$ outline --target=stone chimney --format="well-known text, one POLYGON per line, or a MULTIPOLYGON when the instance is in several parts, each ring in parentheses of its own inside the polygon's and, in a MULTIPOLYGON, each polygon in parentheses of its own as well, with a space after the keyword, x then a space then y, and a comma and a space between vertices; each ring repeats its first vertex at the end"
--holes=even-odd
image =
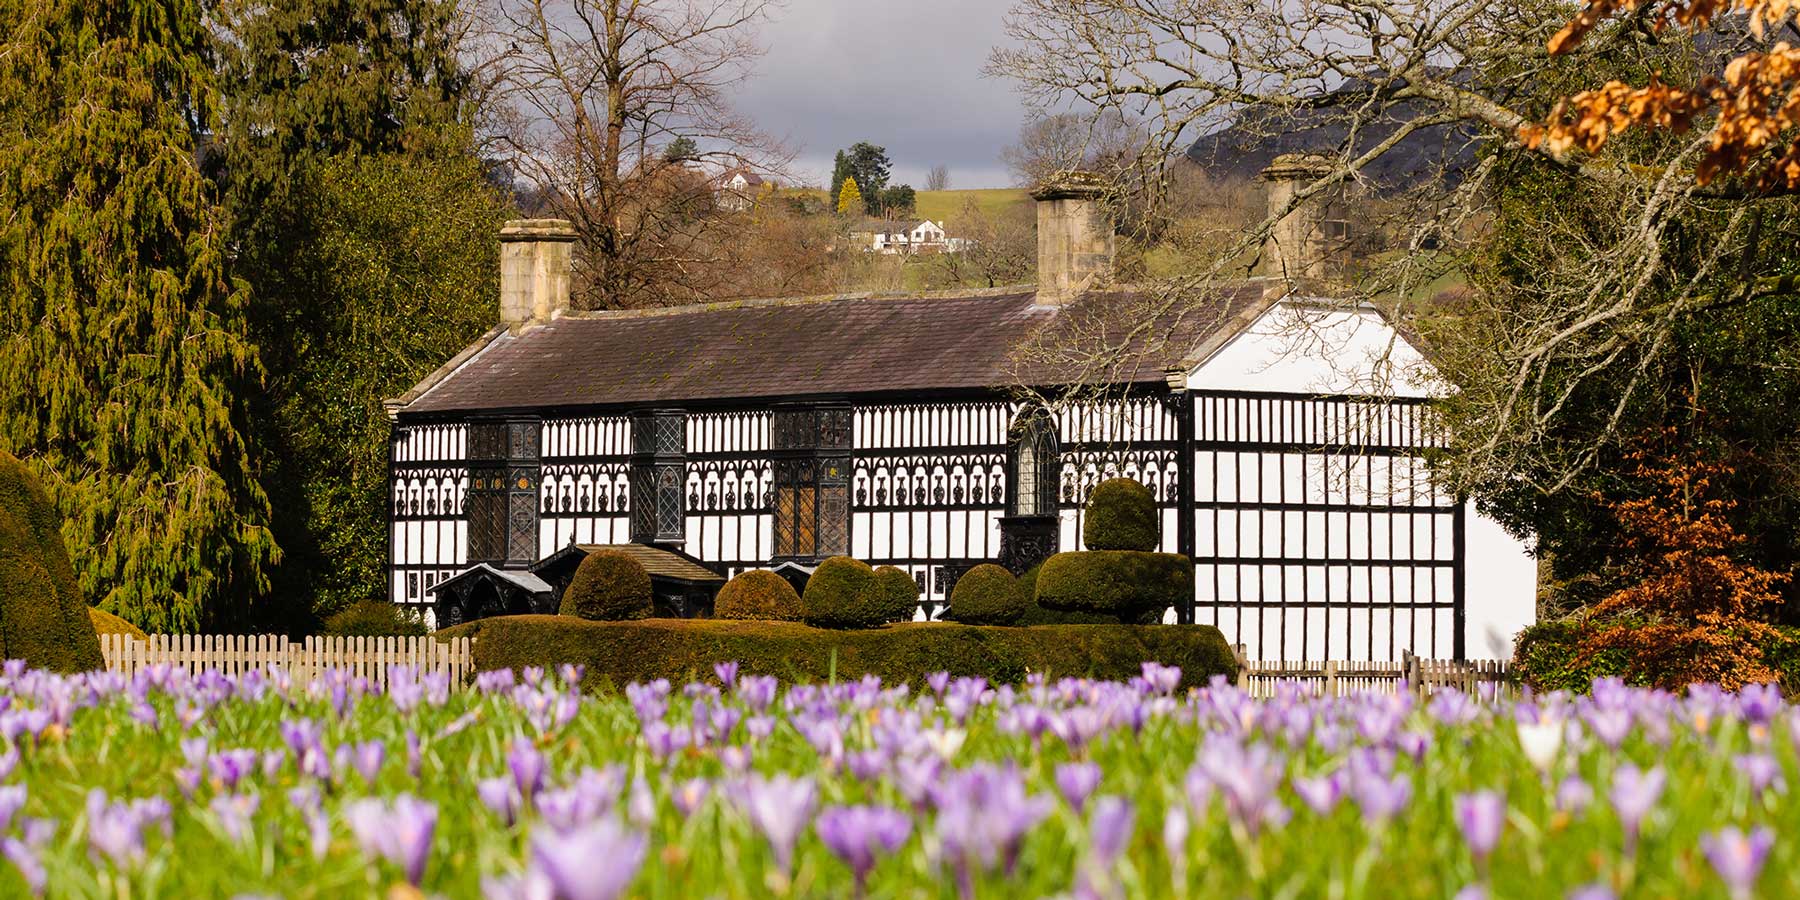
POLYGON ((570 222, 562 219, 528 219, 507 221, 500 233, 501 253, 500 320, 509 330, 516 332, 528 326, 546 323, 570 309, 570 273, 573 243, 577 236, 570 222))
MULTIPOLYGON (((1347 224, 1340 220, 1341 212, 1332 201, 1339 193, 1335 187, 1308 198, 1277 222, 1263 247, 1264 271, 1268 277, 1285 285, 1295 282, 1315 282, 1328 278, 1338 263, 1337 251, 1346 236, 1347 224)), ((1303 152, 1278 155, 1258 177, 1267 184, 1267 207, 1269 216, 1277 215, 1289 205, 1297 193, 1332 171, 1334 165, 1328 157, 1303 152)))
POLYGON ((1104 181, 1092 173, 1070 172, 1048 179, 1030 194, 1037 204, 1037 306, 1063 306, 1088 290, 1110 283, 1115 250, 1113 228, 1100 202, 1106 190, 1104 181))

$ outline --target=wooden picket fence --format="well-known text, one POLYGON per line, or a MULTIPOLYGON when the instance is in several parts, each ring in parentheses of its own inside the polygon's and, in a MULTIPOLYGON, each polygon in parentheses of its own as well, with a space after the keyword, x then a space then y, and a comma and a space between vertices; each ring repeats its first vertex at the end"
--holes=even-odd
POLYGON ((448 672, 453 686, 461 686, 473 668, 471 639, 464 637, 441 641, 432 637, 369 637, 313 636, 295 642, 282 635, 150 635, 148 641, 121 634, 101 634, 101 647, 107 670, 129 675, 151 666, 168 664, 196 673, 210 669, 232 676, 274 665, 284 668, 298 685, 308 683, 328 669, 341 669, 385 687, 390 666, 416 666, 423 670, 448 672))
POLYGON ((1519 689, 1511 674, 1509 660, 1479 660, 1459 661, 1422 659, 1407 652, 1400 661, 1250 661, 1243 658, 1240 647, 1234 648, 1239 668, 1237 685, 1255 698, 1273 697, 1284 683, 1295 685, 1305 694, 1332 697, 1364 692, 1395 694, 1409 690, 1424 698, 1444 687, 1453 687, 1467 694, 1485 696, 1516 696, 1519 689))

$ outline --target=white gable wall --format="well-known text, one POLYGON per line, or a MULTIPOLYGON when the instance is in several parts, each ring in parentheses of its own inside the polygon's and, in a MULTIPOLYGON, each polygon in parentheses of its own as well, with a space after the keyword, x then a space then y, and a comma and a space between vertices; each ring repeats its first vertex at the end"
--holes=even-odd
MULTIPOLYGON (((1382 607, 1445 595, 1449 571, 1371 566, 1266 566, 1222 566, 1214 579, 1197 573, 1197 601, 1249 596, 1316 602, 1324 595, 1348 609, 1314 609, 1297 621, 1290 609, 1282 620, 1270 608, 1222 612, 1218 623, 1251 659, 1388 658, 1387 646, 1413 650, 1423 656, 1447 656, 1440 636, 1450 623, 1444 610, 1403 610, 1389 614, 1382 607), (1259 579, 1259 586, 1238 585, 1236 579, 1259 579)), ((1342 395, 1423 398, 1432 396, 1433 373, 1423 356, 1375 311, 1334 309, 1282 302, 1188 373, 1190 391, 1270 392, 1304 397, 1342 395)), ((1257 548, 1243 549, 1251 538, 1239 518, 1209 511, 1197 514, 1197 563, 1215 546, 1214 555, 1318 559, 1449 558, 1448 515, 1393 516, 1383 513, 1293 513, 1272 539, 1287 546, 1269 547, 1266 522, 1255 522, 1257 548), (1312 540, 1296 547, 1293 531, 1306 532, 1312 540)), ((1515 633, 1535 620, 1536 565, 1525 544, 1467 504, 1465 508, 1465 653, 1471 658, 1508 658, 1515 633)), ((1229 488, 1247 500, 1252 491, 1318 500, 1324 493, 1337 503, 1383 503, 1383 498, 1359 497, 1354 482, 1345 490, 1324 485, 1357 480, 1308 470, 1307 461, 1290 454, 1244 452, 1201 459, 1195 471, 1228 470, 1233 479, 1254 478, 1257 488, 1241 482, 1229 488)), ((1390 483, 1395 464, 1382 458, 1362 458, 1374 483, 1390 483)), ((1230 500, 1222 491, 1200 500, 1230 500)))

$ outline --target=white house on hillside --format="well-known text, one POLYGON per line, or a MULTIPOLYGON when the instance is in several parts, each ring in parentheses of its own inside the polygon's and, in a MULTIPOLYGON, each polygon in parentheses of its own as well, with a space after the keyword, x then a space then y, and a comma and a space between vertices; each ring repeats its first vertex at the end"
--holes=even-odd
POLYGON ((726 172, 715 185, 715 201, 720 208, 737 211, 747 210, 755 205, 757 196, 767 182, 760 175, 742 168, 726 172))
POLYGON ((962 248, 965 240, 948 236, 942 221, 922 220, 915 224, 889 223, 869 233, 870 244, 866 249, 870 252, 889 254, 928 252, 953 252, 962 248))

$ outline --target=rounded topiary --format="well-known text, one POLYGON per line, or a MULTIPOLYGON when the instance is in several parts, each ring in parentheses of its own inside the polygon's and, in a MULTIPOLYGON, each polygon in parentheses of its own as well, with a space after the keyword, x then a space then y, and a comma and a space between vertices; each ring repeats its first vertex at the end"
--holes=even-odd
POLYGON ((379 600, 366 600, 352 604, 324 620, 323 633, 327 635, 379 637, 400 636, 425 636, 428 632, 421 618, 391 602, 379 600))
POLYGON ((139 627, 115 615, 94 607, 89 607, 88 612, 97 634, 124 634, 140 640, 147 640, 147 634, 139 627))
POLYGON ((1052 610, 1113 615, 1125 623, 1150 624, 1160 621, 1167 607, 1192 600, 1192 566, 1185 555, 1128 551, 1088 551, 1055 554, 1043 563, 1035 588, 1038 604, 1052 610))
POLYGON ((883 591, 874 570, 864 562, 839 555, 822 561, 811 575, 801 598, 802 618, 807 624, 822 628, 852 629, 877 627, 888 622, 883 602, 883 591))
POLYGON ((1091 492, 1083 525, 1083 541, 1088 550, 1155 551, 1159 542, 1159 518, 1154 497, 1145 486, 1129 478, 1113 478, 1100 483, 1091 492))
POLYGON ((951 594, 949 608, 944 617, 953 621, 974 625, 1015 625, 1029 610, 1030 598, 1019 594, 1017 580, 1007 568, 993 564, 982 564, 974 567, 957 579, 951 594))
POLYGON ((912 575, 895 566, 885 565, 874 569, 878 587, 881 593, 880 610, 885 623, 912 621, 918 608, 920 589, 912 575))
POLYGON ((782 621, 797 621, 801 619, 801 597, 787 580, 769 570, 749 570, 736 576, 720 589, 715 599, 714 616, 721 619, 782 621))
POLYGON ((652 616, 653 598, 650 578, 642 564, 628 554, 615 550, 596 550, 582 560, 562 597, 559 614, 591 620, 612 621, 643 619, 652 616))
POLYGON ((61 520, 34 474, 16 458, 0 450, 0 659, 22 659, 31 666, 65 672, 93 671, 104 666, 97 634, 60 533, 61 520))

